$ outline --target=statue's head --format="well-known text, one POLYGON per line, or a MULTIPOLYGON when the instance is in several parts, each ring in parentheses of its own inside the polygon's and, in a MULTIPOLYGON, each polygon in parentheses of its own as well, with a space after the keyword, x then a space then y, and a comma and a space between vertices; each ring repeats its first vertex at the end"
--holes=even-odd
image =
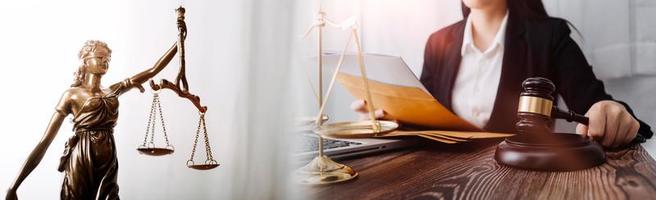
POLYGON ((79 52, 78 57, 82 63, 75 74, 75 80, 72 85, 73 87, 81 85, 87 73, 92 74, 98 74, 103 75, 107 72, 111 58, 111 49, 104 42, 97 40, 87 40, 84 45, 79 52))
POLYGON ((107 44, 101 41, 95 40, 88 40, 84 45, 80 51, 78 55, 82 63, 85 68, 86 73, 99 74, 105 74, 107 71, 109 62, 111 58, 111 50, 107 45, 107 44))

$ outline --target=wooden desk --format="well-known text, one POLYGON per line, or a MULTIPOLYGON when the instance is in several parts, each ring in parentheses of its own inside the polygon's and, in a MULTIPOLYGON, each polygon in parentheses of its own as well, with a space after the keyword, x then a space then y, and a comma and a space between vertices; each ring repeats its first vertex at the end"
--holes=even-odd
POLYGON ((355 159, 339 161, 352 167, 359 173, 359 177, 350 181, 333 185, 309 187, 310 197, 320 199, 656 199, 656 163, 641 146, 637 145, 627 149, 607 152, 608 162, 600 166, 584 170, 568 172, 546 172, 522 170, 501 166, 494 161, 493 157, 497 141, 487 141, 463 145, 425 144, 417 148, 391 152, 355 159))

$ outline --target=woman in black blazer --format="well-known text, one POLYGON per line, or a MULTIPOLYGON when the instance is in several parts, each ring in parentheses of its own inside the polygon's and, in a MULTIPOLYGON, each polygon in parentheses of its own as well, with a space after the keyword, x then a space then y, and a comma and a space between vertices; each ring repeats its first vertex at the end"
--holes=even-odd
MULTIPOLYGON (((557 88, 556 92, 563 98, 568 108, 578 113, 585 113, 590 119, 589 127, 580 124, 577 128, 577 133, 589 135, 598 139, 605 147, 616 147, 634 141, 642 142, 646 138, 650 138, 653 134, 649 126, 636 118, 629 106, 622 102, 615 100, 605 92, 603 83, 597 79, 577 44, 570 37, 570 31, 567 20, 548 17, 541 0, 463 0, 463 14, 465 19, 444 28, 432 34, 428 40, 425 51, 421 81, 436 99, 452 111, 453 90, 462 60, 461 49, 467 20, 470 15, 477 17, 472 19, 473 44, 484 49, 489 46, 490 41, 485 40, 486 33, 490 39, 497 32, 485 33, 485 26, 500 24, 499 14, 508 13, 507 17, 500 77, 495 100, 489 119, 483 129, 488 131, 503 132, 514 132, 517 112, 519 95, 522 89, 522 81, 530 77, 544 77, 553 81, 557 88), (496 13, 497 21, 483 17, 496 13)), ((356 111, 366 111, 362 106, 352 105, 356 111)), ((495 29, 501 31, 497 25, 495 29)))

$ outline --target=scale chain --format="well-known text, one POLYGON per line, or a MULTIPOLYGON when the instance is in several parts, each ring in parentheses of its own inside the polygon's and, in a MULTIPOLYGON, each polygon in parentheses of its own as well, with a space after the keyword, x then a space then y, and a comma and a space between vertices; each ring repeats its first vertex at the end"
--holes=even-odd
POLYGON ((199 119, 198 126, 197 128, 194 142, 191 155, 189 161, 188 159, 188 163, 190 160, 193 164, 193 161, 197 145, 198 140, 201 127, 201 123, 202 123, 204 117, 204 113, 201 113, 201 117, 199 119))
POLYGON ((213 158, 210 145, 205 121, 204 114, 203 116, 202 114, 201 119, 203 126, 204 137, 205 141, 206 149, 206 153, 207 161, 213 161, 213 158))
MULTIPOLYGON (((156 98, 157 94, 155 94, 153 98, 153 100, 151 104, 151 110, 149 115, 147 124, 146 128, 147 128, 145 133, 144 140, 142 146, 146 147, 148 139, 148 134, 150 133, 152 124, 153 122, 153 118, 156 100, 156 98)), ((153 128, 154 130, 154 127, 153 128)))
POLYGON ((159 115, 161 120, 160 120, 161 122, 163 133, 165 137, 165 139, 164 137, 167 147, 171 146, 169 142, 168 136, 167 133, 165 126, 164 117, 163 119, 163 114, 161 106, 161 103, 158 95, 156 94, 157 103, 157 107, 159 111, 159 115))
POLYGON ((159 112, 160 121, 162 126, 162 129, 167 147, 172 147, 170 144, 166 130, 161 105, 160 99, 158 93, 154 93, 153 98, 153 100, 151 104, 151 108, 148 119, 147 127, 142 146, 147 147, 148 147, 147 144, 153 145, 151 146, 155 148, 154 139, 156 125, 157 113, 159 112), (150 133, 150 141, 148 144, 148 136, 150 133))
POLYGON ((151 123, 150 121, 151 129, 151 133, 150 144, 154 147, 155 147, 154 142, 154 136, 156 125, 155 127, 157 115, 156 114, 156 107, 158 106, 159 102, 159 96, 156 92, 153 97, 154 106, 151 108, 151 112, 153 116, 151 123))

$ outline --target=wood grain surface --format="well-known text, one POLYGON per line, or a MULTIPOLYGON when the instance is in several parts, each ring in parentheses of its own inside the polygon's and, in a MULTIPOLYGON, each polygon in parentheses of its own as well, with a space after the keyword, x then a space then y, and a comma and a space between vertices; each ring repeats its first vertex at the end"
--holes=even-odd
POLYGON ((355 159, 339 161, 354 168, 360 175, 355 179, 344 183, 325 186, 313 186, 305 187, 311 199, 641 199, 656 199, 656 163, 641 146, 637 145, 620 150, 607 151, 608 162, 600 166, 584 170, 565 172, 550 172, 515 169, 497 164, 493 157, 498 140, 466 144, 450 145, 430 143, 411 149, 391 152, 355 159))

